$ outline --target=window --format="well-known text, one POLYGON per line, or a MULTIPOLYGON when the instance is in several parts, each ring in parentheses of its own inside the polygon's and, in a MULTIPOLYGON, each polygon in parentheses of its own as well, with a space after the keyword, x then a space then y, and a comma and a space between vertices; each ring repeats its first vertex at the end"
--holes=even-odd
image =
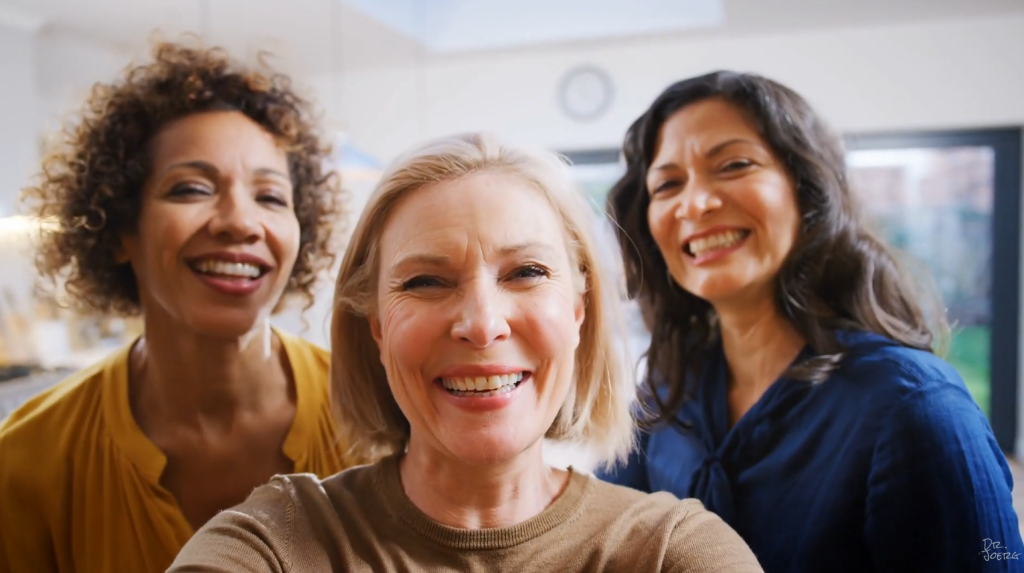
POLYGON ((954 333, 946 359, 958 370, 978 404, 988 416, 1001 448, 1012 452, 1016 433, 1018 369, 1021 154, 1021 131, 1017 129, 848 136, 847 160, 851 186, 860 196, 873 224, 885 240, 926 267, 942 297, 954 333))

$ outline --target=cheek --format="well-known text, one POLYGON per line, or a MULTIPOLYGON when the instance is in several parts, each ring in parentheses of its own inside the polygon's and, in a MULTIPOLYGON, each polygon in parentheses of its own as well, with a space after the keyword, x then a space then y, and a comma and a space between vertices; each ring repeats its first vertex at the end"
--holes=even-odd
POLYGON ((282 264, 294 265, 299 251, 301 240, 301 227, 296 216, 292 214, 273 221, 268 227, 268 237, 277 252, 275 254, 282 264))
POLYGON ((130 253, 142 266, 148 273, 162 269, 173 269, 176 265, 179 254, 192 234, 184 222, 182 217, 175 217, 173 213, 151 213, 140 218, 137 229, 136 247, 137 253, 130 253))
POLYGON ((529 341, 540 351, 558 356, 564 351, 574 352, 579 343, 580 333, 580 324, 576 321, 575 300, 571 292, 564 292, 552 290, 532 299, 521 308, 522 326, 520 334, 529 341))
POLYGON ((800 215, 794 191, 788 185, 784 185, 779 181, 769 185, 748 197, 747 204, 752 216, 759 220, 767 229, 770 240, 770 249, 782 255, 788 254, 800 231, 800 215))
POLYGON ((380 348, 382 359, 387 369, 397 368, 404 371, 411 369, 420 370, 424 366, 435 340, 444 336, 444 321, 430 305, 417 304, 406 301, 398 301, 381 307, 380 348))
POLYGON ((663 202, 654 202, 648 207, 648 223, 651 234, 666 265, 675 272, 681 272, 684 265, 681 247, 677 245, 679 234, 676 226, 678 221, 674 214, 671 204, 663 202))
POLYGON ((653 238, 662 247, 667 239, 672 227, 669 207, 662 202, 654 202, 649 205, 647 213, 648 224, 653 238))

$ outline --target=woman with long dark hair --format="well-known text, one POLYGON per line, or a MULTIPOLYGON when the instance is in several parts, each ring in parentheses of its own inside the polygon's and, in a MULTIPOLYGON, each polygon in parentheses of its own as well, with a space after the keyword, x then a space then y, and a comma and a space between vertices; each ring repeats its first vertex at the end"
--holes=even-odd
POLYGON ((629 129, 624 148, 627 170, 608 200, 617 223, 630 293, 638 299, 653 334, 646 367, 647 406, 640 451, 622 468, 601 477, 646 491, 668 490, 681 497, 698 497, 742 535, 768 572, 789 573, 829 571, 953 571, 1010 570, 1024 552, 1011 497, 1012 479, 989 425, 956 371, 934 353, 948 332, 940 305, 911 279, 890 249, 868 231, 848 185, 841 145, 801 96, 775 82, 753 75, 719 71, 670 85, 629 129))

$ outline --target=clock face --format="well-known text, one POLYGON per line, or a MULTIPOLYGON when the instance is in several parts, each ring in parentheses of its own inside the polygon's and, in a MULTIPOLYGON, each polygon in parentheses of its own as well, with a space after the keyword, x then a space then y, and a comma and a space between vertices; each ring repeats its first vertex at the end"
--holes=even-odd
POLYGON ((574 119, 581 120, 592 120, 598 118, 610 107, 613 96, 613 83, 609 75, 603 70, 595 66, 580 66, 567 72, 560 83, 558 95, 560 107, 565 114, 574 119))

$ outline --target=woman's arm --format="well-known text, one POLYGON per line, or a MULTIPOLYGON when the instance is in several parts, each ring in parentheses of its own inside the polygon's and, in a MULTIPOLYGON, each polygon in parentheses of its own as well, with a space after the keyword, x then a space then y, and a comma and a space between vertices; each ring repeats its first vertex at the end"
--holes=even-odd
POLYGON ((290 527, 295 520, 293 502, 285 486, 275 481, 256 489, 244 503, 233 509, 222 511, 209 521, 188 541, 171 566, 167 573, 287 573, 290 569, 290 555, 286 554, 293 532, 290 527))
POLYGON ((177 556, 167 573, 284 573, 288 570, 258 521, 250 516, 229 510, 220 513, 198 531, 177 556))
POLYGON ((1006 461, 995 440, 988 422, 965 389, 952 383, 928 384, 903 397, 886 416, 875 450, 868 484, 865 535, 877 571, 899 573, 928 572, 966 573, 980 571, 1018 571, 1024 568, 1024 551, 1011 496, 1012 481, 1006 461))
POLYGON ((33 465, 26 455, 26 449, 34 450, 32 455, 38 455, 38 451, 18 444, 12 444, 0 426, 0 573, 16 573, 23 572, 56 573, 58 569, 54 548, 44 510, 38 503, 39 486, 46 488, 48 476, 34 475, 33 465))
POLYGON ((664 571, 668 573, 764 573, 752 551, 739 535, 717 515, 705 509, 699 500, 692 499, 680 501, 680 507, 687 513, 674 530, 666 555, 664 571))

